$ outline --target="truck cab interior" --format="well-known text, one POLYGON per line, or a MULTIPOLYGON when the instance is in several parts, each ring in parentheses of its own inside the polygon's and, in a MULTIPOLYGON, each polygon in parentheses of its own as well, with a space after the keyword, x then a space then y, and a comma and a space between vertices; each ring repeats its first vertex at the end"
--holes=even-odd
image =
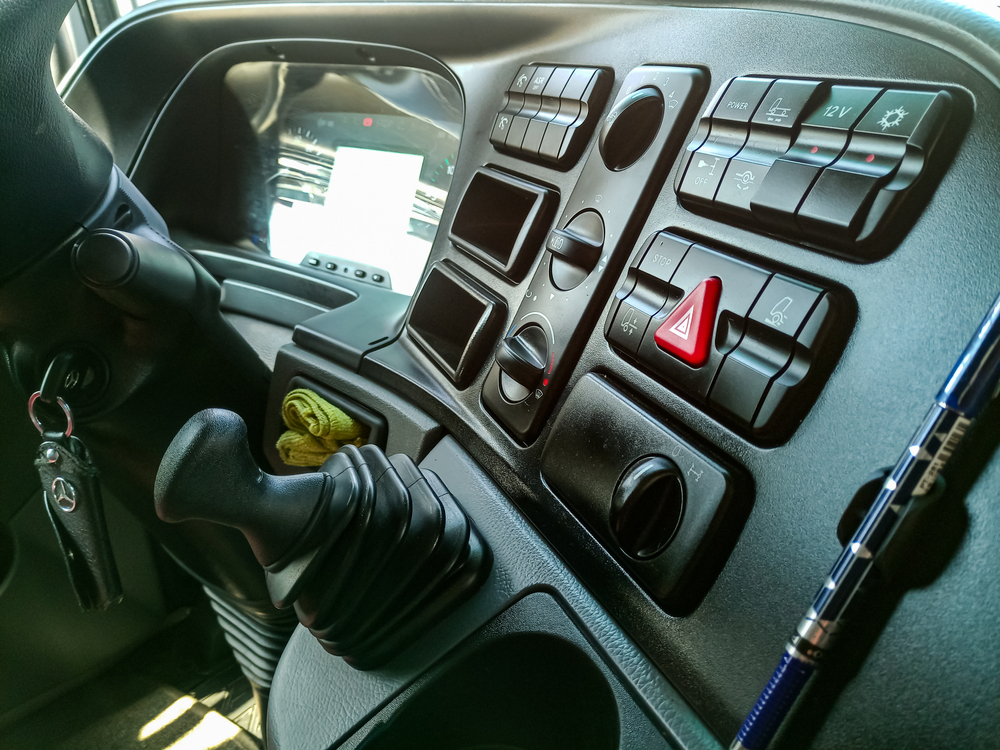
MULTIPOLYGON (((98 0, 0 0, 0 746, 7 748, 169 748, 706 749, 730 747, 801 619, 1000 290, 1000 14, 995 6, 932 0, 557 2, 414 0, 318 2, 159 0, 124 14, 98 0), (315 436, 326 418, 339 421, 332 447, 304 457, 286 435, 315 436), (95 39, 67 66, 64 23, 71 11, 95 39)), ((996 748, 1000 702, 1000 435, 996 403, 971 426, 934 486, 911 503, 851 604, 838 638, 768 746, 775 748, 996 748)))

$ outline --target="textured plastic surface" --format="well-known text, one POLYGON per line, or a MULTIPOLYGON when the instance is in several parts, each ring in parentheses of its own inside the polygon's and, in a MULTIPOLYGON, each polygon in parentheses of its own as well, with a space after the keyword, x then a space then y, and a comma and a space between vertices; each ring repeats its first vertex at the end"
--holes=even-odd
POLYGON ((416 747, 509 747, 553 750, 569 747, 592 750, 652 750, 669 746, 622 685, 551 595, 537 592, 518 601, 466 641, 441 664, 413 684, 348 739, 342 747, 375 750, 399 750, 416 747))
MULTIPOLYGON (((535 610, 518 625, 510 620, 497 621, 504 627, 542 630, 553 627, 576 643, 585 637, 669 744, 694 750, 718 750, 722 748, 628 635, 624 634, 612 619, 454 439, 447 437, 434 448, 420 468, 434 472, 453 492, 494 552, 494 564, 482 588, 450 617, 378 671, 357 672, 338 659, 330 659, 303 627, 294 633, 275 676, 270 698, 268 746, 273 750, 324 750, 342 739, 466 638, 479 630, 518 600, 543 588, 558 597, 582 633, 573 636, 564 615, 551 600, 545 608, 556 617, 542 616, 535 610)), ((661 740, 649 732, 611 680, 620 709, 620 748, 661 747, 661 740)))
MULTIPOLYGON (((370 39, 415 46, 459 71, 467 106, 467 136, 455 176, 456 191, 487 161, 553 184, 567 197, 580 170, 563 174, 498 154, 486 141, 502 91, 525 61, 564 58, 571 64, 608 63, 620 74, 641 63, 706 64, 716 82, 759 69, 799 76, 925 82, 966 88, 975 98, 977 113, 949 171, 913 229, 891 257, 862 269, 680 210, 672 193, 658 198, 639 237, 671 225, 850 289, 858 299, 859 319, 844 356, 812 411, 789 443, 767 451, 750 444, 646 375, 618 362, 599 333, 586 342, 568 386, 592 369, 613 376, 623 388, 747 466, 758 485, 757 503, 731 559, 700 608, 687 618, 668 619, 599 548, 538 477, 539 446, 516 448, 506 433, 482 413, 474 387, 458 393, 407 338, 367 359, 361 371, 379 382, 371 387, 381 401, 388 385, 419 406, 426 422, 442 424, 462 442, 698 710, 720 738, 731 738, 769 676, 784 633, 797 620, 838 548, 832 532, 848 499, 873 466, 891 461, 1000 287, 995 257, 995 218, 982 206, 997 203, 999 26, 989 13, 949 3, 903 0, 764 1, 745 11, 725 2, 612 8, 602 5, 337 4, 192 7, 185 3, 143 9, 94 48, 101 51, 73 79, 70 100, 109 139, 121 164, 128 164, 161 101, 196 60, 219 43, 273 35, 370 39)), ((813 683, 786 746, 834 747, 880 745, 991 747, 995 744, 997 642, 993 630, 968 624, 991 621, 1000 573, 995 499, 1000 467, 991 457, 997 441, 984 429, 981 447, 952 469, 950 497, 915 561, 919 585, 903 597, 899 586, 880 588, 870 618, 813 683)), ((478 274, 479 268, 439 238, 433 259, 449 258, 478 274)), ((512 301, 529 287, 486 278, 486 283, 512 301)), ((447 226, 455 206, 450 202, 441 221, 447 226)), ((325 702, 322 710, 337 715, 341 707, 325 702)), ((413 430, 404 439, 426 447, 413 430)), ((361 378, 344 380, 363 393, 361 378)))
POLYGON ((750 510, 752 483, 738 468, 724 466, 670 430, 662 422, 593 374, 579 380, 555 421, 541 458, 541 475, 565 502, 571 506, 671 615, 683 615, 692 611, 711 585, 729 553, 750 510), (684 486, 684 515, 670 544, 656 556, 630 556, 619 547, 620 538, 612 523, 615 494, 633 463, 646 456, 663 456, 675 463, 684 486))

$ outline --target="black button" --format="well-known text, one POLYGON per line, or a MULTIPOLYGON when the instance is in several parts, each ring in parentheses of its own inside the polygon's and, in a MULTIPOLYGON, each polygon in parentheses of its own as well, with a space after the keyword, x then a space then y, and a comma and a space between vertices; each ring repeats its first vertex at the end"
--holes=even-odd
POLYGON ((797 397, 800 386, 810 373, 817 354, 833 324, 834 318, 831 297, 827 294, 820 299, 799 334, 792 358, 784 372, 772 382, 754 420, 753 429, 755 435, 768 439, 778 437, 800 418, 808 403, 797 397))
POLYGON ((856 133, 852 136, 846 152, 832 166, 836 169, 866 174, 877 177, 888 176, 896 170, 906 153, 907 148, 905 140, 877 135, 856 133))
POLYGON ((786 160, 821 167, 827 166, 834 162, 844 150, 848 140, 848 132, 844 130, 837 130, 812 126, 803 126, 798 137, 782 158, 786 160))
POLYGON ((555 117, 548 123, 539 148, 539 156, 545 159, 558 162, 570 149, 573 135, 578 131, 574 126, 581 111, 581 103, 577 100, 562 98, 560 102, 559 110, 555 117))
POLYGON ((532 119, 528 124, 521 146, 521 152, 528 156, 534 157, 538 156, 545 131, 548 123, 544 120, 532 119))
POLYGON ((581 112, 581 102, 577 100, 571 100, 563 98, 560 102, 559 110, 551 121, 551 124, 566 126, 571 126, 575 124, 581 112))
POLYGON ((753 116, 760 102, 771 83, 773 79, 751 78, 740 77, 733 80, 730 84, 725 93, 719 100, 712 114, 713 121, 722 121, 748 123, 753 116))
POLYGON ((775 275, 770 280, 752 309, 749 316, 753 320, 791 337, 795 336, 821 293, 820 289, 781 275, 775 275))
POLYGON ((497 116, 490 138, 490 142, 495 146, 502 148, 504 147, 513 117, 508 111, 502 111, 497 116))
POLYGON ((557 68, 550 76, 542 92, 543 98, 554 98, 558 99, 562 94, 574 72, 573 68, 562 68, 557 68))
POLYGON ((866 109, 882 89, 878 88, 837 85, 832 87, 828 95, 803 122, 804 125, 813 125, 841 130, 849 130, 861 117, 866 109))
POLYGON ((596 71, 591 68, 577 68, 573 73, 562 92, 561 96, 564 100, 581 101, 588 86, 596 71))
POLYGON ((531 121, 530 116, 524 116, 523 114, 513 118, 509 128, 505 143, 507 149, 518 151, 520 150, 527 129, 531 121))
POLYGON ((608 334, 608 339, 621 349, 629 354, 634 356, 645 333, 651 317, 648 313, 631 304, 628 298, 621 302, 608 334))
POLYGON ((535 73, 536 67, 534 66, 526 65, 521 67, 508 89, 508 91, 521 93, 525 92, 535 73))
POLYGON ((539 156, 552 161, 557 161, 567 151, 563 147, 564 142, 570 129, 565 125, 558 124, 553 122, 547 124, 545 131, 539 150, 539 156))
POLYGON ((737 348, 726 357, 709 397, 709 403, 745 426, 750 426, 771 380, 784 369, 791 356, 791 340, 785 343, 778 337, 768 336, 768 332, 750 329, 737 348))
POLYGON ((789 232, 797 232, 797 227, 794 216, 802 201, 820 172, 820 167, 780 159, 771 166, 760 186, 751 199, 751 211, 756 219, 767 225, 789 232))
POLYGON ((881 134, 907 138, 913 133, 925 114, 939 95, 938 93, 900 90, 889 90, 882 95, 867 114, 855 128, 855 132, 881 134))
POLYGON ((681 239, 669 234, 659 233, 654 238, 638 266, 638 271, 668 283, 674 274, 692 243, 681 239))
POLYGON ((336 271, 338 267, 337 263, 332 262, 328 262, 324 265, 326 269, 332 271, 336 271))
POLYGON ((664 111, 663 95, 658 88, 643 87, 619 99, 606 118, 599 137, 599 148, 606 166, 613 171, 621 171, 628 168, 643 156, 658 134, 664 111))
MULTIPOLYGON (((573 231, 572 226, 581 217, 576 217, 566 229, 552 229, 548 235, 546 242, 546 249, 581 267, 593 268, 596 264, 603 242, 594 237, 588 236, 573 231)), ((601 220, 594 222, 589 215, 596 216, 595 212, 588 211, 586 221, 599 224, 601 220)))
POLYGON ((737 211, 741 213, 749 214, 751 202, 769 171, 770 167, 738 158, 734 158, 730 161, 715 197, 715 203, 737 211))
POLYGON ((308 265, 313 266, 319 266, 321 261, 317 258, 313 257, 308 257, 307 260, 308 265))
POLYGON ((820 175, 798 212, 798 223, 802 229, 827 237, 832 231, 841 236, 850 236, 854 234, 864 217, 869 200, 882 178, 876 176, 827 168, 820 175))
POLYGON ((360 269, 356 269, 358 270, 355 270, 354 274, 357 278, 361 279, 365 278, 367 274, 366 271, 360 269))
POLYGON ((807 81, 779 79, 771 86, 752 119, 753 123, 776 128, 789 129, 794 127, 810 100, 817 91, 820 85, 819 81, 807 81))
POLYGON ((372 274, 371 280, 375 282, 376 283, 382 283, 384 280, 384 276, 381 274, 372 274))
POLYGON ((548 82, 549 78, 554 72, 554 67, 538 66, 533 75, 525 90, 526 93, 541 96, 548 82))
POLYGON ((679 191, 682 196, 700 199, 706 202, 712 202, 730 160, 728 159, 698 150, 693 153, 679 191))
POLYGON ((620 478, 612 498, 610 524, 612 533, 622 551, 634 559, 649 560, 662 553, 673 540, 681 523, 685 502, 685 486, 682 472, 674 462, 662 456, 649 456, 632 465, 620 478))

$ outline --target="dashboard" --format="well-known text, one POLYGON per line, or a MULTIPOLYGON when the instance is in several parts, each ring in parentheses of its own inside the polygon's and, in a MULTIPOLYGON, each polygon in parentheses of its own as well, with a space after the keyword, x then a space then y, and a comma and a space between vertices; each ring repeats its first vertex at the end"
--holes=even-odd
MULTIPOLYGON (((278 432, 278 406, 292 378, 308 379, 387 419, 387 448, 428 462, 493 540, 496 568, 487 593, 444 623, 419 652, 384 672, 354 673, 295 635, 278 671, 270 742, 276 747, 358 746, 350 737, 452 647, 508 607, 540 591, 552 593, 661 737, 676 747, 719 747, 733 737, 841 546, 837 531, 859 487, 896 457, 1000 288, 996 209, 1000 201, 1000 65, 993 22, 975 14, 955 20, 946 4, 771 3, 766 6, 432 3, 156 4, 119 23, 68 83, 65 100, 111 145, 117 162, 162 213, 176 239, 224 282, 231 315, 264 323, 243 328, 274 365, 265 442, 278 432), (119 109, 105 109, 87 92, 105 87, 118 93, 119 109), (120 64, 147 46, 155 51, 141 74, 120 64)), ((996 741, 1000 519, 993 503, 1000 478, 994 405, 949 474, 946 499, 914 518, 901 545, 911 557, 886 563, 837 655, 806 694, 780 747, 992 747, 996 741)))

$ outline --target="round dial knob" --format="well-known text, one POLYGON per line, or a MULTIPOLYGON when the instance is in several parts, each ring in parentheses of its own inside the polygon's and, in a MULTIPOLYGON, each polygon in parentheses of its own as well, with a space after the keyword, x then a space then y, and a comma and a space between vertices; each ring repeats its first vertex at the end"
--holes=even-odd
POLYGON ((604 223, 599 213, 593 210, 586 210, 577 215, 562 229, 556 229, 551 232, 546 242, 546 247, 552 254, 550 270, 551 279, 556 288, 565 291, 573 289, 583 282, 593 269, 599 260, 605 237, 604 223))
POLYGON ((636 162, 647 150, 659 131, 664 109, 663 95, 658 88, 644 87, 633 92, 617 102, 605 120, 600 134, 599 143, 600 152, 607 167, 613 171, 622 171, 636 162))
POLYGON ((649 559, 663 551, 673 539, 682 520, 684 508, 684 486, 680 471, 674 462, 662 456, 651 456, 642 459, 633 465, 623 474, 613 496, 610 522, 612 530, 623 551, 631 557, 642 560, 649 559))
POLYGON ((524 400, 541 381, 548 356, 548 344, 543 330, 538 325, 530 325, 501 341, 496 354, 496 362, 501 369, 500 380, 500 390, 508 401, 517 402, 524 400))

